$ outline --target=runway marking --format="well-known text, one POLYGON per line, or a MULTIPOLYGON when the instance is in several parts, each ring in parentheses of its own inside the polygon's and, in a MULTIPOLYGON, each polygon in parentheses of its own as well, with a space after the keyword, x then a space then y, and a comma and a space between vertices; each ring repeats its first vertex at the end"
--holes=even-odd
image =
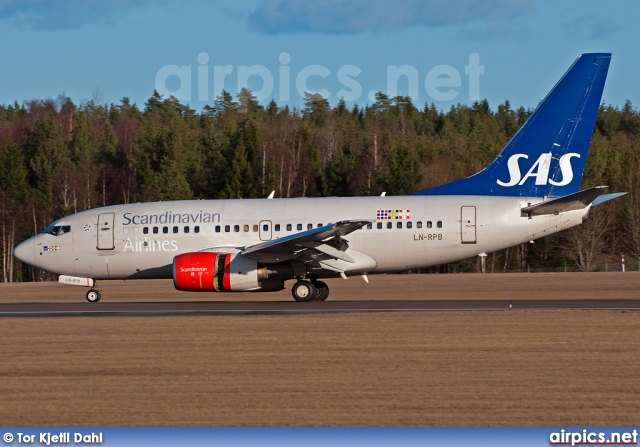
MULTIPOLYGON (((277 315, 300 314, 328 314, 351 313, 375 313, 390 312, 394 313, 411 312, 481 312, 504 311, 509 309, 493 309, 490 308, 486 309, 373 309, 362 310, 354 309, 331 309, 323 310, 319 309, 301 310, 197 310, 158 310, 106 311, 46 311, 24 312, 0 312, 0 317, 54 317, 77 316, 189 316, 205 315, 214 316, 223 316, 227 315, 244 316, 272 314, 277 315)), ((530 309, 533 310, 543 310, 541 309, 530 309)))
POLYGON ((140 317, 167 316, 226 316, 277 315, 287 315, 357 313, 408 312, 494 312, 502 311, 513 312, 532 310, 552 311, 559 310, 622 311, 640 311, 640 300, 591 300, 529 300, 517 302, 511 309, 508 302, 500 300, 446 301, 418 301, 407 307, 407 301, 387 301, 375 303, 368 301, 348 301, 300 303, 290 302, 257 303, 253 302, 236 303, 222 302, 128 302, 87 304, 89 303, 6 303, 0 304, 0 317, 11 318, 34 317, 39 318, 66 317, 119 317, 136 316, 140 317))

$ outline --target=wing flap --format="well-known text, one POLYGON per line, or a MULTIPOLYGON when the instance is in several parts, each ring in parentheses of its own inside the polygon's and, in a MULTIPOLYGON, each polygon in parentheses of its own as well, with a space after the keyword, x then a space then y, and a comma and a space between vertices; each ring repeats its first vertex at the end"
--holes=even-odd
POLYGON ((329 256, 335 259, 339 259, 350 263, 354 263, 355 261, 353 258, 344 252, 332 246, 325 243, 319 243, 315 242, 311 243, 310 242, 306 242, 301 245, 307 248, 316 251, 320 252, 329 256))
POLYGON ((276 254, 280 257, 286 257, 297 262, 309 265, 315 268, 320 268, 339 273, 346 271, 346 263, 355 263, 355 259, 345 252, 349 246, 347 241, 343 237, 367 225, 371 220, 349 220, 329 224, 324 226, 253 245, 242 250, 242 254, 251 256, 266 260, 271 259, 276 254))
POLYGON ((346 269, 338 260, 330 259, 326 259, 328 260, 323 260, 318 262, 321 268, 339 273, 342 273, 346 271, 346 269))
POLYGON ((369 220, 348 220, 329 224, 324 226, 264 242, 247 247, 242 252, 243 254, 258 253, 278 253, 297 252, 306 248, 303 244, 307 242, 320 242, 336 236, 344 236, 363 227, 369 223, 369 220))

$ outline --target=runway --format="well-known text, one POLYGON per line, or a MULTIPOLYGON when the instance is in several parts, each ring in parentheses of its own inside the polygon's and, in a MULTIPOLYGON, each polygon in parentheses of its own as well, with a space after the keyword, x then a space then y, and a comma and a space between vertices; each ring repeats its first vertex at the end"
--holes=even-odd
POLYGON ((131 316, 142 317, 165 316, 227 316, 250 315, 285 315, 349 313, 408 312, 466 312, 489 311, 554 310, 640 310, 640 299, 578 299, 572 300, 531 299, 518 301, 496 300, 397 300, 313 302, 306 303, 288 302, 204 302, 198 301, 160 302, 40 303, 0 303, 0 317, 124 317, 131 316))
POLYGON ((85 289, 54 283, 0 283, 0 394, 4 399, 0 414, 7 425, 60 426, 70 425, 155 426, 293 426, 301 424, 327 426, 469 426, 633 425, 640 397, 638 346, 640 342, 640 272, 526 274, 392 275, 371 276, 369 285, 358 278, 331 281, 331 295, 326 302, 296 303, 288 290, 266 294, 191 294, 174 290, 171 280, 102 282, 102 301, 86 303, 85 289))

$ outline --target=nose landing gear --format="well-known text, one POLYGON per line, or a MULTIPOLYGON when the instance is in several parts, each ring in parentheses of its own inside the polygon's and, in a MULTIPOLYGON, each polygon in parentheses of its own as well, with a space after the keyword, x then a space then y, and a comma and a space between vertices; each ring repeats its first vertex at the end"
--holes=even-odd
POLYGON ((101 295, 99 291, 94 289, 90 289, 86 294, 86 297, 87 301, 94 303, 99 301, 101 297, 101 295))
POLYGON ((100 288, 97 285, 96 281, 92 280, 91 284, 90 289, 86 294, 86 300, 92 303, 98 302, 101 298, 100 288))
POLYGON ((101 299, 100 289, 97 285, 96 281, 92 278, 82 277, 77 277, 65 275, 60 275, 58 281, 63 284, 75 285, 76 286, 89 287, 90 289, 86 294, 87 301, 92 302, 97 302, 101 299))

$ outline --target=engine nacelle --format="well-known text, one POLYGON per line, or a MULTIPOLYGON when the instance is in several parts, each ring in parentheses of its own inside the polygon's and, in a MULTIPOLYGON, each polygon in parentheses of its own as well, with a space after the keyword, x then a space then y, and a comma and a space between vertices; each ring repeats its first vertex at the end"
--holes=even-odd
POLYGON ((238 254, 207 252, 193 252, 179 255, 174 258, 173 265, 173 279, 175 288, 182 291, 251 291, 260 289, 260 280, 266 277, 264 268, 258 269, 257 260, 238 254))

